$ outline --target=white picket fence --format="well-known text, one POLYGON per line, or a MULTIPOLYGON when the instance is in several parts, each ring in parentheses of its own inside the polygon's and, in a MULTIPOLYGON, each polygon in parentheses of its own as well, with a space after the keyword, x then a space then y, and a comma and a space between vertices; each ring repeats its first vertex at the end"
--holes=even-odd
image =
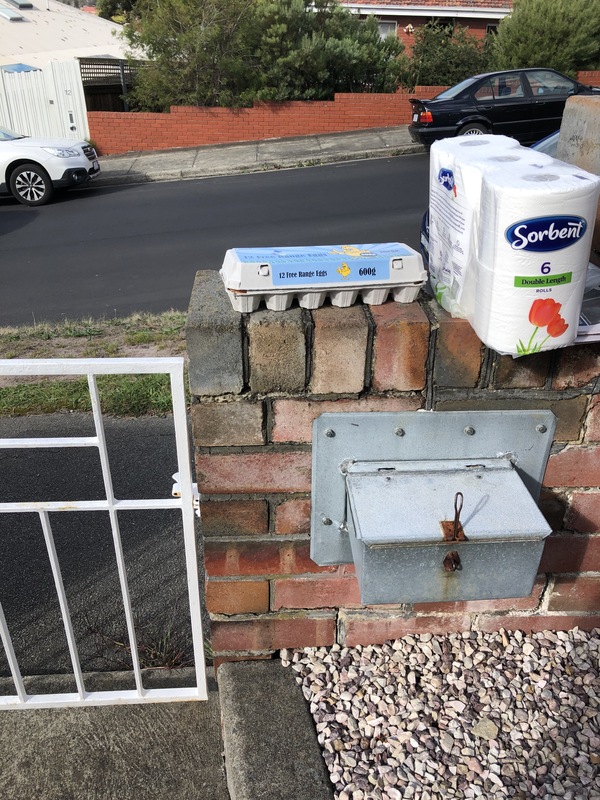
MULTIPOLYGON (((28 694, 4 613, 0 602, 0 635, 14 685, 15 694, 0 695, 0 709, 48 708, 207 699, 207 695, 194 517, 194 490, 191 473, 184 385, 184 363, 182 358, 71 359, 0 360, 0 376, 87 376, 96 436, 84 437, 0 439, 0 449, 98 447, 105 494, 105 500, 76 500, 66 497, 62 502, 3 502, 0 496, 0 513, 36 513, 39 517, 61 613, 77 691, 68 693, 44 694, 28 694), (182 517, 186 572, 196 683, 195 687, 145 689, 138 654, 136 632, 119 525, 119 514, 129 511, 180 509, 182 517), (104 511, 109 515, 136 688, 111 691, 87 691, 49 517, 50 513, 104 511), (120 499, 115 497, 98 391, 95 375, 136 374, 155 374, 170 375, 175 441, 179 475, 173 498, 120 499)), ((166 479, 170 480, 171 472, 167 466, 166 479)))
POLYGON ((89 139, 89 130, 84 92, 81 77, 79 63, 76 59, 62 62, 51 62, 41 70, 17 73, 11 73, 0 70, 0 126, 25 135, 32 136, 62 138, 77 140, 89 139))

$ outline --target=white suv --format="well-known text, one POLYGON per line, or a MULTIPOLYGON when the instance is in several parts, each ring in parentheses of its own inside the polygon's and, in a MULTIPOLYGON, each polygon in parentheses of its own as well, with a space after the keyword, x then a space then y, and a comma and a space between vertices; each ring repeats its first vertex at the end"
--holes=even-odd
POLYGON ((28 137, 0 128, 0 194, 11 194, 21 203, 31 206, 38 206, 50 201, 56 189, 63 189, 79 186, 99 175, 100 169, 95 149, 86 142, 78 142, 67 139, 45 139, 28 137))

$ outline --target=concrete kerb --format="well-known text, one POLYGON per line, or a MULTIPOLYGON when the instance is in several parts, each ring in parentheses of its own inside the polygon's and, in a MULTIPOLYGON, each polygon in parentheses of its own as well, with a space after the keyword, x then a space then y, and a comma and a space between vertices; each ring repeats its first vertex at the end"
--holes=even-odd
POLYGON ((299 686, 294 681, 293 673, 276 661, 227 662, 221 666, 218 674, 221 707, 224 721, 223 730, 228 789, 232 800, 333 800, 333 791, 316 737, 313 721, 299 686))

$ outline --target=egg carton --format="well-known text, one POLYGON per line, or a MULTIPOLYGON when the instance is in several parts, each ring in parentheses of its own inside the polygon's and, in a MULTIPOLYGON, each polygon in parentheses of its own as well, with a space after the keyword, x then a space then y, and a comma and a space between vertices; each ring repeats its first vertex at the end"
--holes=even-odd
POLYGON ((427 281, 421 255, 406 245, 394 242, 373 244, 272 248, 240 248, 227 250, 220 274, 233 307, 239 313, 249 313, 257 310, 263 300, 268 310, 283 311, 290 307, 295 298, 302 308, 315 309, 321 306, 328 296, 333 306, 347 307, 355 303, 360 293, 364 303, 371 305, 383 304, 391 294, 394 302, 409 303, 415 301, 421 286, 427 281))

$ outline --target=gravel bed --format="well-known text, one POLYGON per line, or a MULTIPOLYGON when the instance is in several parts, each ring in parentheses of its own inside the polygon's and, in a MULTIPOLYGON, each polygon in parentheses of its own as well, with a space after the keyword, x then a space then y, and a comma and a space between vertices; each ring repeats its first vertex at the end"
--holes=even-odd
POLYGON ((281 651, 282 663, 295 671, 315 721, 319 741, 338 800, 448 800, 452 798, 600 800, 600 736, 599 689, 600 629, 588 633, 577 629, 567 632, 541 632, 528 635, 518 632, 413 635, 377 646, 314 648, 281 651))

